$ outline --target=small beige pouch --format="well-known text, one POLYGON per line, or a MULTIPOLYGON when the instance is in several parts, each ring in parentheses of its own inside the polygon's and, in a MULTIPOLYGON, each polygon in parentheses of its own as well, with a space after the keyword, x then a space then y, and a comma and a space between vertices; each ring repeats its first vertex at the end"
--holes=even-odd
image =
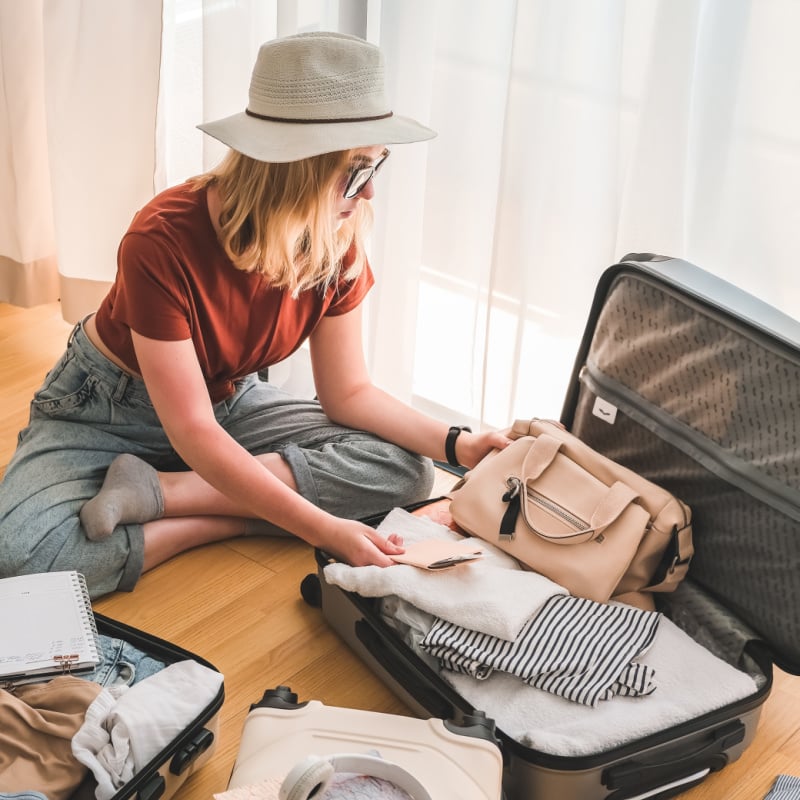
POLYGON ((432 539, 409 544, 403 554, 390 556, 396 563, 414 566, 424 569, 436 571, 449 568, 481 558, 483 553, 480 543, 472 539, 466 539, 459 541, 447 541, 435 539, 432 539))

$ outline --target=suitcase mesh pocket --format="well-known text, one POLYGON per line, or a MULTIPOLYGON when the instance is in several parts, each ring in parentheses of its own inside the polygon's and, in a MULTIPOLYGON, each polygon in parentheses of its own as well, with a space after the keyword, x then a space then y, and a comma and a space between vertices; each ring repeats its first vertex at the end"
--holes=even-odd
POLYGON ((640 278, 622 274, 612 286, 598 320, 589 358, 597 369, 716 444, 720 448, 786 486, 800 491, 800 360, 796 352, 740 324, 723 318, 720 314, 640 278))

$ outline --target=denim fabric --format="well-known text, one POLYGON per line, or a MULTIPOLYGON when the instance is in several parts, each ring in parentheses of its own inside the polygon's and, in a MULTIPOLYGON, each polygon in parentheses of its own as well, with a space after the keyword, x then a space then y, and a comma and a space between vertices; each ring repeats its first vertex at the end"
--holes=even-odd
POLYGON ((47 796, 40 792, 34 791, 20 791, 22 792, 10 793, 0 792, 0 800, 48 800, 47 796))
POLYGON ((130 686, 142 680, 155 674, 165 668, 166 664, 150 656, 124 640, 101 634, 98 638, 100 643, 101 659, 96 669, 91 673, 81 675, 82 678, 96 682, 105 687, 120 685, 130 686))
MULTIPOLYGON (((186 468, 169 443, 149 398, 144 383, 119 369, 94 347, 79 324, 72 333, 66 350, 33 398, 28 426, 19 433, 17 449, 9 465, 0 490, 0 577, 33 572, 76 569, 85 575, 92 599, 116 590, 132 590, 144 566, 142 525, 120 525, 106 541, 94 542, 86 538, 77 516, 82 504, 97 493, 110 463, 120 453, 133 453, 162 471, 186 468)), ((290 467, 301 495, 337 517, 360 518, 428 497, 433 481, 433 463, 368 434, 332 424, 315 401, 299 400, 253 375, 238 382, 235 396, 214 406, 218 423, 253 454, 279 452, 290 467)))

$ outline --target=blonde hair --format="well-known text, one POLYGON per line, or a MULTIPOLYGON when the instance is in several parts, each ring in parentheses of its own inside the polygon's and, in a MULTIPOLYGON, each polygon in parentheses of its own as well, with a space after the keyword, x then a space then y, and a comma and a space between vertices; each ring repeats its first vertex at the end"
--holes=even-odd
POLYGON ((336 226, 335 209, 343 178, 352 162, 353 150, 335 152, 286 163, 262 162, 231 150, 217 167, 193 180, 197 187, 214 185, 219 189, 221 244, 236 268, 248 272, 257 271, 266 277, 274 287, 288 289, 294 297, 304 290, 320 286, 325 290, 340 277, 343 258, 352 247, 355 257, 342 278, 353 279, 360 274, 366 263, 364 241, 372 221, 371 205, 367 202, 359 202, 353 215, 336 226))

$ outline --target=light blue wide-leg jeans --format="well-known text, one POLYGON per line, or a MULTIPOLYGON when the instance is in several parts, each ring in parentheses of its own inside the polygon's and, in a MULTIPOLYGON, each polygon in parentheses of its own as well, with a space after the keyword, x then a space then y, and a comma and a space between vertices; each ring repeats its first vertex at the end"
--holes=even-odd
MULTIPOLYGON (((133 589, 143 566, 143 534, 141 524, 120 525, 106 541, 94 542, 86 537, 77 517, 82 504, 98 492, 110 462, 120 453, 132 453, 161 470, 187 469, 172 448, 154 410, 143 382, 119 369, 92 345, 80 324, 75 327, 65 351, 32 399, 29 423, 19 434, 17 448, 0 487, 0 577, 35 572, 75 569, 83 573, 93 599, 113 591, 133 589)), ((426 498, 432 487, 433 469, 431 461, 365 433, 332 424, 315 401, 299 400, 252 374, 238 383, 234 396, 214 406, 218 422, 252 454, 279 452, 292 470, 299 492, 311 502, 336 516, 357 519, 426 498)))

